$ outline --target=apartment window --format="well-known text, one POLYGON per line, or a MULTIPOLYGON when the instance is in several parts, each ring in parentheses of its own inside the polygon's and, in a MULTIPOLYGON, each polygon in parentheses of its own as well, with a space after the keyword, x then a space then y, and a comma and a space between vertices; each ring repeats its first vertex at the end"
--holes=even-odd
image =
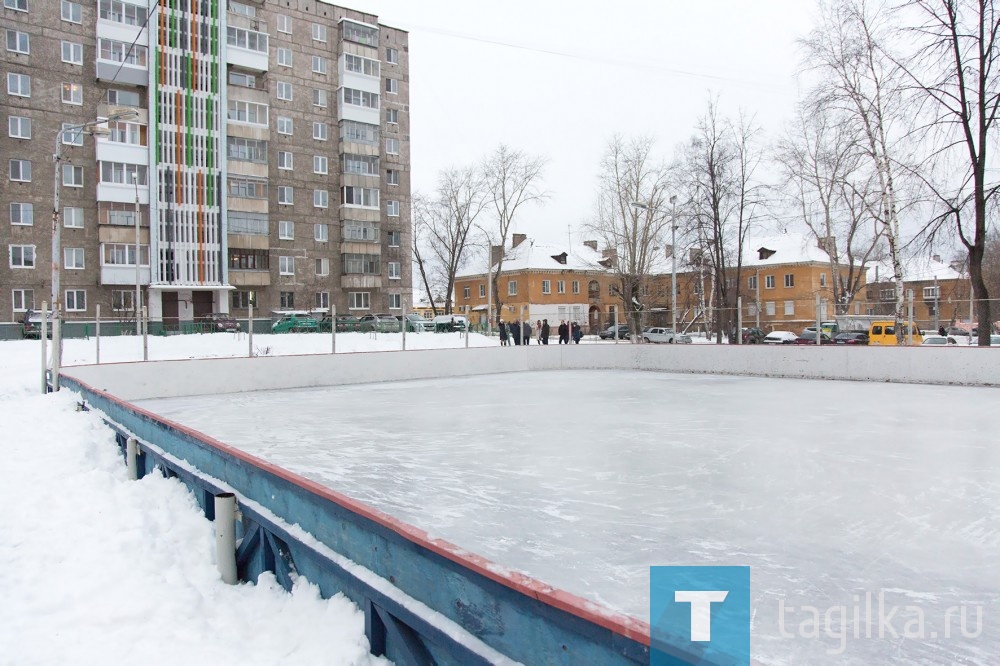
POLYGON ((398 94, 398 80, 393 78, 386 78, 385 83, 385 90, 387 94, 398 94))
POLYGON ((79 146, 83 146, 83 129, 70 123, 62 123, 62 142, 64 145, 79 146))
POLYGON ((99 39, 99 59, 136 66, 143 67, 147 66, 147 51, 146 47, 135 45, 129 42, 125 42, 108 39, 99 39))
POLYGON ((386 171, 386 180, 389 185, 399 185, 399 170, 390 169, 386 171))
POLYGON ((106 162, 102 161, 100 163, 100 179, 102 183, 133 184, 146 185, 148 166, 142 165, 114 162, 106 162))
POLYGON ((84 249, 68 247, 69 248, 64 248, 64 268, 68 270, 80 270, 84 269, 84 249))
POLYGON ((35 254, 35 245, 9 245, 9 262, 10 268, 34 268, 36 259, 35 254))
MULTIPOLYGON (((84 209, 81 207, 64 207, 62 212, 63 226, 66 228, 70 228, 83 229, 85 225, 84 220, 84 209)), ((134 218, 134 211, 132 215, 134 218)))
POLYGON ((83 95, 82 84, 70 83, 62 83, 62 102, 65 104, 78 105, 82 105, 83 101, 83 95))
POLYGON ((550 280, 542 280, 542 284, 541 288, 543 294, 551 294, 551 284, 550 280))
POLYGON ((784 287, 789 288, 794 287, 794 274, 784 274, 784 287))
POLYGON ((24 97, 31 97, 31 77, 25 74, 8 73, 7 78, 7 91, 9 95, 24 97))
POLYGON ((386 138, 386 153, 392 155, 398 155, 400 151, 399 140, 394 138, 386 138))
POLYGON ((292 186, 278 186, 278 204, 293 205, 294 201, 293 200, 294 195, 292 186))
MULTIPOLYGON (((101 224, 107 224, 119 226, 126 226, 135 227, 137 213, 133 210, 106 210, 102 210, 101 224)), ((232 220, 232 212, 229 220, 232 220)))
POLYGON ((401 294, 397 293, 393 293, 388 295, 388 309, 401 309, 401 294))
POLYGON ((315 308, 322 310, 329 310, 329 292, 315 292, 315 308))
POLYGON ((371 188, 364 188, 357 186, 346 186, 342 188, 342 199, 341 203, 348 206, 359 206, 373 208, 379 207, 379 190, 371 188))
POLYGON ((344 274, 378 275, 381 273, 380 266, 380 256, 376 254, 365 254, 349 253, 343 255, 342 260, 344 268, 344 274))
POLYGON ((228 193, 230 197, 253 199, 268 199, 268 180, 265 178, 258 178, 233 175, 228 176, 228 193))
POLYGON ((377 145, 379 126, 353 121, 346 120, 341 122, 341 140, 346 141, 356 142, 370 145, 377 145))
POLYGON ((387 124, 394 125, 398 125, 398 109, 392 108, 386 109, 386 120, 387 124))
POLYGON ((147 126, 129 122, 121 121, 108 122, 108 128, 110 133, 107 139, 112 142, 137 146, 147 146, 147 126))
POLYGON ((293 169, 293 153, 288 151, 278 151, 277 157, 278 169, 287 170, 293 169))
POLYGON ((12 30, 6 30, 6 49, 10 52, 24 54, 30 54, 30 38, 28 33, 12 30))
POLYGON ((282 291, 280 294, 279 299, 280 307, 283 309, 294 309, 295 305, 294 300, 294 292, 282 291))
POLYGON ((278 236, 280 240, 294 240, 294 226, 293 222, 285 220, 278 221, 278 236))
POLYGON ((263 140, 248 139, 240 137, 227 136, 227 150, 228 160, 245 161, 259 163, 267 163, 267 141, 263 140))
POLYGON ((233 310, 244 310, 249 308, 251 304, 256 304, 255 294, 253 291, 241 290, 232 291, 231 304, 233 310))
POLYGON ((319 277, 329 276, 329 268, 330 264, 328 258, 319 258, 315 260, 316 274, 319 277))
POLYGON ((880 291, 880 300, 887 301, 895 301, 896 297, 896 293, 894 289, 884 289, 880 291))
POLYGON ((11 225, 20 226, 33 226, 33 203, 11 203, 9 207, 10 213, 10 219, 11 225))
POLYGON ((228 214, 228 232, 231 233, 263 236, 267 236, 269 232, 268 227, 268 218, 267 214, 236 211, 230 210, 228 214))
POLYGON ((122 311, 127 312, 135 310, 134 301, 134 291, 130 290, 112 290, 112 303, 111 307, 113 311, 122 311))
POLYGON ((140 94, 135 91, 130 91, 115 89, 109 89, 106 94, 107 98, 109 104, 123 106, 131 106, 135 107, 140 105, 140 94))
POLYGON ((232 26, 227 26, 227 45, 254 51, 261 53, 266 54, 268 50, 268 35, 254 30, 249 30, 232 26))
POLYGON ((65 293, 65 306, 67 311, 76 311, 81 312, 86 310, 86 290, 67 290, 65 293))
MULTIPOLYGON (((99 5, 99 17, 102 19, 120 23, 132 26, 143 26, 146 22, 148 9, 144 6, 140 6, 119 0, 100 0, 99 5)), ((231 7, 237 3, 229 3, 231 7)))
POLYGON ((401 243, 401 231, 388 231, 388 247, 400 247, 401 243))
POLYGON ((328 127, 327 123, 319 122, 313 122, 313 139, 318 140, 326 141, 328 137, 328 127))
POLYGON ((256 88, 256 76, 240 72, 230 71, 228 75, 228 84, 252 89, 256 88))
POLYGON ((318 155, 313 155, 313 170, 315 174, 328 174, 328 159, 326 156, 318 155))
POLYGON ((313 89, 313 105, 320 108, 326 108, 328 105, 328 95, 327 90, 323 89, 313 89))
POLYGON ((478 289, 479 291, 479 297, 483 299, 486 295, 486 289, 484 284, 480 284, 478 289))
POLYGON ((9 159, 9 180, 13 182, 31 182, 32 178, 32 174, 31 161, 23 159, 9 159))
POLYGON ((10 9, 18 11, 27 12, 28 8, 27 0, 4 0, 4 8, 10 9))
POLYGON ((771 317, 775 316, 775 312, 776 310, 774 302, 766 302, 765 307, 767 316, 771 317))
POLYGON ((775 289, 775 279, 773 275, 765 276, 765 289, 775 289))
POLYGON ((398 51, 396 48, 388 47, 386 50, 386 61, 391 64, 398 64, 398 51))
POLYGON ((378 47, 379 32, 377 28, 347 20, 342 20, 342 35, 344 40, 351 41, 374 47, 378 47))
POLYGON ((283 117, 277 117, 277 133, 287 135, 292 135, 293 131, 293 122, 291 118, 283 117))
POLYGON ((66 41, 61 41, 61 56, 62 62, 75 65, 83 65, 83 44, 66 41))
POLYGON ((312 72, 323 75, 327 75, 327 59, 323 57, 319 56, 312 56, 312 72))
POLYGON ((31 139, 31 119, 27 117, 15 116, 9 116, 9 127, 8 131, 11 138, 20 139, 31 139))
POLYGON ((784 312, 785 316, 794 316, 794 301, 789 300, 784 302, 784 312))
MULTIPOLYGON (((401 266, 400 262, 396 261, 389 261, 388 264, 388 275, 389 279, 401 279, 401 266)), ((470 297, 468 293, 469 289, 470 288, 466 287, 465 289, 466 293, 466 298, 470 297)))
POLYGON ((575 280, 573 281, 572 282, 572 293, 575 294, 579 294, 580 292, 580 285, 579 281, 575 280))
POLYGON ((345 87, 341 88, 342 104, 357 106, 365 108, 375 109, 379 109, 379 94, 345 87))
POLYGON ((825 287, 827 286, 827 282, 826 275, 825 273, 820 273, 819 276, 819 283, 820 287, 825 287))
POLYGON ((313 23, 312 26, 312 38, 314 41, 323 42, 325 43, 327 40, 327 28, 325 25, 313 23))
POLYGON ((16 312, 22 312, 30 309, 34 309, 34 289, 14 289, 12 292, 12 296, 13 310, 16 312))
POLYGON ((392 217, 398 217, 400 213, 399 201, 387 201, 387 216, 392 217))
POLYGON ((349 309, 370 309, 370 296, 368 292, 349 292, 348 297, 349 305, 349 309))
POLYGON ((269 270, 269 256, 267 250, 254 250, 232 249, 229 250, 229 268, 235 270, 264 271, 269 270))
POLYGON ((756 275, 748 277, 748 289, 753 291, 757 289, 758 280, 756 275))
POLYGON ((352 54, 344 54, 344 66, 346 71, 373 77, 378 77, 380 74, 380 63, 375 60, 352 54))
POLYGON ((342 155, 342 168, 345 173, 359 174, 364 175, 377 175, 379 170, 379 160, 378 156, 370 156, 346 153, 342 155))
MULTIPOLYGON (((268 124, 268 113, 269 107, 265 104, 259 104, 251 102, 235 100, 229 100, 227 118, 232 121, 265 126, 268 124)), ((280 117, 279 119, 279 132, 280 130, 280 117)))
POLYGON ((78 24, 82 23, 82 9, 80 4, 66 0, 61 0, 61 16, 62 20, 78 24))
POLYGON ((313 204, 314 208, 328 208, 329 204, 329 194, 328 190, 314 190, 314 202, 313 204))
POLYGON ((512 280, 508 282, 508 295, 517 295, 517 282, 512 280))
POLYGON ((280 100, 291 101, 293 98, 293 91, 291 82, 280 81, 276 81, 276 97, 280 100))
POLYGON ((277 65, 291 68, 293 65, 293 58, 292 49, 281 47, 277 49, 277 65))
POLYGON ((292 34, 292 22, 290 17, 286 15, 279 15, 276 18, 276 28, 278 32, 289 34, 292 34))
POLYGON ((560 294, 565 294, 565 281, 563 280, 558 280, 557 283, 557 293, 560 294))
MULTIPOLYGON (((136 266, 136 249, 134 243, 108 243, 102 245, 103 261, 103 265, 126 266, 136 266)), ((141 245, 139 254, 140 265, 145 266, 149 265, 149 245, 141 245)))
POLYGON ((923 298, 926 300, 933 300, 939 297, 939 287, 933 286, 928 287, 923 287, 923 298))
POLYGON ((295 273, 294 257, 290 256, 279 256, 279 275, 294 275, 295 273))

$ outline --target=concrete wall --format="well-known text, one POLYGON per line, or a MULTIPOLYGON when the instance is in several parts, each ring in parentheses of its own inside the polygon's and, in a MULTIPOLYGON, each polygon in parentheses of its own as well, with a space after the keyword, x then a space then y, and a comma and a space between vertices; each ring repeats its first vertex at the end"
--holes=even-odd
POLYGON ((185 360, 70 367, 64 373, 125 400, 306 387, 556 369, 632 369, 673 372, 822 379, 991 386, 1000 385, 1000 348, 818 348, 788 346, 642 345, 624 344, 452 349, 297 356, 185 360))

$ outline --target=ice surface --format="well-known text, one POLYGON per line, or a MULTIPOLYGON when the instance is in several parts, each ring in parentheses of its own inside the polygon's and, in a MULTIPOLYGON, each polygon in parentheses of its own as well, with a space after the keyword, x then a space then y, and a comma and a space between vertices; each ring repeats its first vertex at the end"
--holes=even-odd
POLYGON ((993 663, 1000 650, 997 612, 1000 608, 1000 462, 996 389, 669 374, 637 371, 554 371, 143 401, 140 405, 326 485, 512 569, 647 620, 649 565, 751 565, 754 603, 753 653, 760 663, 993 663), (956 608, 963 604, 967 615, 964 638, 956 608), (818 609, 818 626, 807 607, 818 609))

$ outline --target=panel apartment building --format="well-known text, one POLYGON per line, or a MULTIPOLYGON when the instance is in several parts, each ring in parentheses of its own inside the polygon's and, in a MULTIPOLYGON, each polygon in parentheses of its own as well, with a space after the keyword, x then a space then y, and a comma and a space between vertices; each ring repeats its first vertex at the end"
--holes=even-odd
POLYGON ((92 319, 99 303, 103 316, 134 317, 138 281, 140 304, 148 307, 150 320, 170 327, 218 311, 246 317, 250 304, 264 316, 275 310, 402 311, 411 299, 408 34, 378 23, 378 17, 314 0, 95 0, 2 0, 3 51, 0 55, 0 107, 7 126, 0 139, 0 219, 7 259, 0 268, 0 321, 15 321, 52 298, 53 193, 60 198, 59 302, 66 319, 92 319), (72 127, 97 121, 107 136, 89 135, 72 127))

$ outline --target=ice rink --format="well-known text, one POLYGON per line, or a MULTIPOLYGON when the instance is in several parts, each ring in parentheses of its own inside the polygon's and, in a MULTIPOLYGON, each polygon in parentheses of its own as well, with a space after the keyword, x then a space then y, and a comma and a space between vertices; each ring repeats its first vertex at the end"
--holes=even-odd
POLYGON ((310 478, 498 563, 647 621, 649 565, 750 565, 753 585, 753 655, 763 664, 840 663, 993 663, 1000 650, 1000 457, 996 441, 1000 426, 998 389, 594 370, 535 372, 141 401, 136 404, 310 478))

